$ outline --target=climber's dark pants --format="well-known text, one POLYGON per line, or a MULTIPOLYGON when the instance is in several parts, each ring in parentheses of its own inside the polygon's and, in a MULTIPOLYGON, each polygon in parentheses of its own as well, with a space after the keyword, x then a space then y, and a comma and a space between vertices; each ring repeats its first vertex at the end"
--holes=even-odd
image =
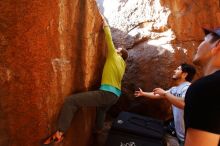
POLYGON ((115 94, 110 92, 101 90, 96 90, 98 91, 90 91, 72 95, 68 97, 63 106, 58 120, 58 127, 60 131, 66 132, 66 131, 70 126, 72 120, 76 111, 77 111, 79 107, 97 107, 97 114, 96 123, 97 129, 101 129, 103 126, 105 118, 105 114, 108 109, 114 104, 117 102, 118 98, 115 94))

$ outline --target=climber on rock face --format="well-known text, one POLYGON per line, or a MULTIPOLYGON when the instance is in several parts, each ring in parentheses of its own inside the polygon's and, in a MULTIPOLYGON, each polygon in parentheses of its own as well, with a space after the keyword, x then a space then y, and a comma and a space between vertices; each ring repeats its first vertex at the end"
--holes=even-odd
POLYGON ((61 110, 60 115, 58 119, 58 127, 57 131, 44 141, 44 144, 49 144, 53 142, 58 143, 62 141, 65 133, 70 126, 75 114, 80 107, 97 107, 96 127, 96 131, 100 131, 103 127, 106 112, 112 105, 116 103, 119 98, 121 94, 121 82, 125 71, 126 65, 126 59, 128 58, 128 54, 127 50, 123 48, 119 48, 116 50, 112 40, 110 29, 104 17, 102 16, 103 23, 103 27, 108 50, 105 64, 103 70, 101 84, 99 90, 94 91, 90 91, 72 95, 68 97, 63 106, 61 110))
POLYGON ((135 91, 134 95, 137 97, 141 96, 153 99, 165 99, 171 103, 173 112, 174 122, 170 122, 173 124, 169 124, 167 129, 167 133, 165 136, 166 141, 168 145, 172 143, 173 146, 175 142, 175 146, 177 145, 184 146, 185 129, 183 116, 184 112, 183 111, 185 104, 184 100, 186 92, 191 83, 190 83, 192 80, 196 72, 195 68, 191 65, 184 63, 175 69, 172 78, 175 82, 176 86, 170 88, 169 90, 165 91, 164 89, 160 88, 156 88, 151 92, 143 92, 140 88, 139 91, 135 91), (176 133, 175 135, 173 134, 176 133))

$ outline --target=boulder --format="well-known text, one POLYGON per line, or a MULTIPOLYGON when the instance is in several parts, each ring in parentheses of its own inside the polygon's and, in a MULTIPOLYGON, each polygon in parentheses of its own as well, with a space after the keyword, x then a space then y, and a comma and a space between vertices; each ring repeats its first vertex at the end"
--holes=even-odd
MULTIPOLYGON (((62 105, 67 96, 74 93, 97 89, 99 87, 106 50, 104 40, 104 33, 102 30, 102 21, 98 10, 95 1, 91 0, 76 0, 72 1, 66 0, 24 0, 17 2, 10 0, 2 0, 0 3, 0 81, 0 146, 40 146, 43 140, 56 130, 57 118, 62 105)), ((95 119, 95 108, 86 108, 79 111, 73 121, 72 127, 68 131, 64 142, 59 146, 85 146, 90 145, 92 129, 95 119)))

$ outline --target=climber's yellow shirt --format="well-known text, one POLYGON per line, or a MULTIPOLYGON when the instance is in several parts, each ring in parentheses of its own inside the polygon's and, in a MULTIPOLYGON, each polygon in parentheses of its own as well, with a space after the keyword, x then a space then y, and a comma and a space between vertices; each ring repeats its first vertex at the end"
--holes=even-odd
POLYGON ((126 65, 126 64, 122 57, 118 54, 117 53, 114 45, 112 39, 110 29, 108 26, 105 26, 104 29, 106 42, 107 42, 108 51, 106 60, 103 71, 102 76, 102 78, 100 90, 103 90, 111 92, 117 95, 118 96, 120 96, 121 92, 121 82, 125 71, 126 65))

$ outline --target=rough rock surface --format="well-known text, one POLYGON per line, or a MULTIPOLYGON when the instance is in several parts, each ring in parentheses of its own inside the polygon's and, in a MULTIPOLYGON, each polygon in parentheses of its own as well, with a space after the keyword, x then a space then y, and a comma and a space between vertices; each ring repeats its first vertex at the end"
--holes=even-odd
MULTIPOLYGON (((98 88, 100 81, 103 64, 105 51, 104 36, 101 20, 95 1, 91 0, 76 0, 72 1, 68 0, 24 0, 17 2, 10 0, 2 0, 0 3, 0 95, 0 146, 39 146, 45 138, 55 130, 57 117, 62 104, 66 97, 72 93, 74 93, 98 88)), ((81 109, 73 121, 73 125, 67 133, 65 141, 59 146, 90 146, 91 130, 94 124, 95 109, 81 109)))
MULTIPOLYGON (((69 94, 94 89, 99 86, 105 53, 104 37, 101 28, 101 22, 96 5, 94 0, 31 0, 22 0, 18 2, 10 0, 1 0, 0 5, 0 122, 0 146, 38 146, 42 141, 45 138, 55 130, 57 117, 64 100, 69 94)), ((220 26, 220 19, 219 0, 202 0, 198 1, 184 0, 130 0, 97 0, 99 4, 100 9, 108 19, 111 26, 114 39, 116 46, 124 46, 129 49, 129 56, 126 73, 123 82, 123 95, 115 109, 124 109, 131 110, 155 117, 162 119, 167 119, 170 115, 169 103, 162 101, 156 101, 139 99, 134 100, 133 93, 139 86, 147 91, 151 91, 155 87, 169 88, 172 84, 170 79, 173 69, 180 63, 184 61, 191 63, 191 59, 195 49, 201 41, 203 34, 200 26, 213 27, 220 26)), ((79 111, 74 120, 72 126, 67 133, 65 140, 60 146, 85 146, 90 145, 91 130, 94 123, 95 109, 86 108, 79 111)))
MULTIPOLYGON (((112 28, 114 40, 117 46, 124 46, 129 50, 129 57, 127 65, 127 70, 123 82, 123 87, 124 93, 117 106, 112 110, 117 111, 123 110, 127 110, 135 105, 143 105, 134 110, 139 112, 144 110, 146 115, 150 115, 162 119, 167 119, 169 116, 168 104, 163 101, 142 100, 142 99, 134 100, 133 94, 134 90, 140 87, 147 91, 151 91, 154 87, 161 87, 168 89, 172 84, 170 78, 175 68, 182 62, 192 63, 192 57, 196 48, 203 38, 203 33, 201 27, 209 27, 211 28, 220 26, 220 17, 219 0, 213 0, 208 1, 204 0, 196 1, 186 0, 182 1, 178 0, 175 1, 171 0, 134 0, 130 1, 126 0, 97 0, 99 4, 99 7, 102 12, 107 18, 112 28)), ((202 75, 199 68, 197 77, 202 75)))

